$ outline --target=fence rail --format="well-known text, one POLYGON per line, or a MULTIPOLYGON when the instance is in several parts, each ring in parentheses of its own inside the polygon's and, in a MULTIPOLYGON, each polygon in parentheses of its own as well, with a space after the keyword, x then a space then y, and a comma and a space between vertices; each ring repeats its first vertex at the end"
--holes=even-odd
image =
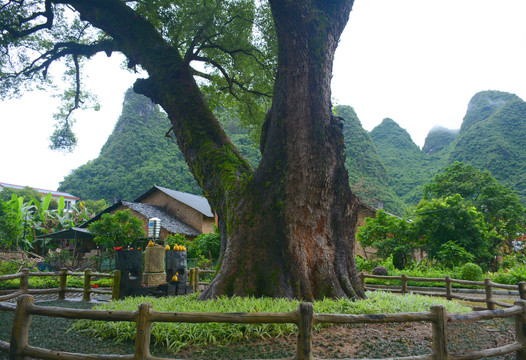
POLYGON ((382 290, 404 294, 410 292, 417 294, 445 297, 449 300, 456 299, 473 302, 478 302, 486 304, 487 309, 491 310, 495 310, 496 306, 507 307, 512 307, 512 304, 495 299, 493 289, 513 290, 518 291, 518 295, 521 300, 526 300, 526 282, 521 282, 517 285, 512 285, 500 284, 492 282, 490 278, 487 278, 482 281, 475 281, 452 279, 449 275, 442 278, 428 278, 410 277, 403 274, 399 276, 386 276, 366 274, 362 272, 359 275, 364 289, 369 290, 382 290), (484 289, 485 299, 454 294, 452 284, 456 284, 472 286, 478 286, 484 289), (437 292, 409 290, 408 281, 429 282, 444 283, 446 287, 442 288, 445 292, 437 292), (379 285, 368 286, 366 282, 367 278, 374 279, 397 280, 401 281, 401 285, 395 289, 391 288, 383 288, 379 285))
POLYGON ((193 291, 198 293, 200 285, 204 286, 209 285, 209 282, 204 282, 200 281, 200 274, 214 274, 217 272, 214 270, 207 270, 201 269, 198 267, 196 267, 189 270, 189 281, 192 286, 193 286, 193 291))
POLYGON ((296 325, 298 329, 295 356, 289 359, 307 360, 314 359, 312 351, 312 337, 315 324, 321 323, 338 324, 354 324, 429 321, 432 325, 432 349, 430 354, 392 359, 419 360, 427 359, 444 360, 476 359, 482 357, 501 355, 517 352, 517 359, 526 360, 526 301, 522 300, 516 302, 511 308, 500 310, 489 310, 464 314, 447 314, 444 307, 440 305, 432 305, 429 312, 417 313, 349 315, 345 314, 315 314, 312 303, 300 303, 296 311, 284 313, 190 313, 156 312, 151 303, 141 303, 136 311, 116 311, 69 309, 39 306, 34 304, 32 295, 24 294, 18 300, 17 304, 0 303, 0 310, 15 312, 10 343, 0 340, 0 350, 9 351, 9 359, 16 360, 28 357, 47 359, 80 360, 95 359, 129 359, 162 360, 150 354, 150 336, 152 324, 156 322, 187 323, 242 323, 247 324, 270 323, 291 323, 296 325), (102 355, 62 352, 30 346, 28 338, 32 315, 108 321, 127 321, 136 323, 135 350, 134 354, 124 355, 102 355), (514 316, 516 324, 516 338, 514 342, 501 347, 467 352, 448 353, 448 336, 447 323, 463 321, 477 321, 514 316))
MULTIPOLYGON (((82 360, 86 359, 130 359, 163 360, 150 354, 150 332, 152 324, 157 322, 204 323, 293 323, 298 327, 296 353, 292 359, 314 359, 312 352, 312 337, 314 325, 319 323, 332 324, 354 324, 406 322, 430 322, 432 326, 432 354, 389 359, 418 360, 428 359, 445 360, 476 359, 483 357, 496 356, 517 352, 517 359, 526 360, 526 300, 519 300, 512 304, 500 302, 493 298, 492 288, 515 290, 516 286, 497 284, 487 279, 483 282, 477 282, 444 278, 417 278, 405 276, 381 276, 364 274, 360 275, 362 284, 366 285, 366 278, 400 280, 402 283, 398 292, 408 293, 407 281, 445 282, 446 295, 437 294, 450 298, 467 298, 452 293, 451 283, 485 287, 485 300, 473 298, 473 301, 485 302, 489 310, 474 312, 467 314, 447 314, 443 306, 433 305, 429 312, 390 314, 315 314, 311 303, 301 303, 296 311, 285 313, 177 313, 155 311, 150 303, 141 303, 136 311, 81 310, 38 306, 34 304, 34 298, 29 294, 58 293, 60 297, 71 291, 83 293, 83 300, 89 301, 90 293, 112 293, 114 299, 118 298, 119 271, 114 275, 90 272, 76 273, 65 270, 54 273, 31 273, 25 268, 19 274, 0 276, 0 281, 20 278, 20 290, 8 295, 11 298, 18 296, 17 304, 0 303, 0 311, 15 311, 10 343, 0 340, 0 350, 9 351, 9 359, 24 359, 28 357, 47 359, 82 360), (128 355, 101 355, 61 352, 29 346, 28 336, 32 315, 107 321, 126 321, 136 323, 135 353, 128 355), (515 317, 516 334, 514 343, 490 349, 456 353, 448 353, 448 336, 447 323, 485 320, 515 317), (52 289, 28 289, 28 280, 29 276, 60 276, 60 287, 52 289), (113 291, 92 290, 91 279, 95 276, 115 277, 113 291), (84 276, 84 289, 66 288, 67 276, 84 276), (493 310, 497 304, 506 309, 493 310)), ((216 272, 214 270, 190 269, 189 279, 197 292, 200 286, 209 283, 199 281, 199 274, 216 272)), ((524 282, 518 285, 519 294, 524 297, 524 282)), ((1 296, 0 301, 5 300, 6 296, 1 296)))
POLYGON ((91 283, 93 277, 107 277, 113 279, 114 285, 120 281, 120 271, 116 270, 113 274, 93 272, 90 269, 83 272, 73 272, 63 269, 57 272, 31 272, 27 269, 22 269, 20 273, 0 276, 0 281, 20 279, 20 290, 14 292, 9 294, 0 296, 0 301, 6 301, 17 297, 23 294, 49 294, 58 293, 58 300, 64 300, 68 292, 79 292, 83 293, 82 301, 90 301, 91 294, 111 294, 113 300, 118 299, 119 293, 119 286, 113 286, 112 290, 94 289, 91 283), (47 289, 29 289, 29 277, 59 277, 59 287, 47 289), (83 288, 73 288, 67 287, 67 280, 68 276, 84 277, 84 284, 83 288))

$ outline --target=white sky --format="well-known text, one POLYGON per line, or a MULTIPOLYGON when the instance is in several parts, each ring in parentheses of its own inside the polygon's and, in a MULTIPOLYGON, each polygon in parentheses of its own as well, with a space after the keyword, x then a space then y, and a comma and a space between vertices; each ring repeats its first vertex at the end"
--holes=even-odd
MULTIPOLYGON (((370 131, 386 117, 390 117, 409 132, 416 143, 421 147, 429 130, 436 125, 454 129, 459 128, 471 97, 481 90, 499 90, 513 93, 526 100, 526 0, 357 0, 336 54, 333 81, 333 96, 338 104, 353 106, 365 129, 370 131)), ((72 170, 96 157, 112 130, 121 110, 124 91, 133 84, 133 75, 119 68, 121 60, 98 55, 90 66, 89 88, 100 97, 102 111, 78 113, 74 129, 78 137, 78 146, 74 152, 65 154, 48 150, 49 138, 53 130, 53 113, 58 105, 56 100, 43 93, 31 93, 18 100, 7 100, 0 103, 0 182, 55 190, 63 178, 72 170)))

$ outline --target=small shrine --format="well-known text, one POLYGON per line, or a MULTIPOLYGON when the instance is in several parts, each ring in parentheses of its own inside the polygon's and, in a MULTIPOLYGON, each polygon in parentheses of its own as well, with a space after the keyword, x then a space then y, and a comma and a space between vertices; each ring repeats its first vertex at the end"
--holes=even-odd
POLYGON ((187 285, 188 274, 187 263, 187 256, 186 247, 175 244, 171 249, 169 245, 163 245, 156 243, 159 242, 160 220, 156 218, 152 218, 149 223, 149 229, 148 233, 149 241, 143 252, 140 248, 136 249, 122 249, 116 251, 117 257, 116 268, 121 271, 121 279, 119 291, 120 297, 148 295, 149 296, 170 296, 187 294, 193 291, 191 286, 187 285), (143 254, 144 256, 144 268, 143 265, 143 254))

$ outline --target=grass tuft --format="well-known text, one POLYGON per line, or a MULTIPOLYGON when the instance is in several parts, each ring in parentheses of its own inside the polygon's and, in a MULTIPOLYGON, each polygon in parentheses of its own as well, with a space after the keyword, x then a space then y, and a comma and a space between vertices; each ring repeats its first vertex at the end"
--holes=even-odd
MULTIPOLYGON (((175 352, 184 347, 216 344, 227 345, 249 340, 258 340, 288 336, 298 333, 295 324, 230 324, 212 323, 200 324, 178 323, 156 323, 151 326, 152 342, 156 345, 165 346, 175 352)), ((152 303, 155 311, 182 312, 219 312, 223 313, 244 312, 284 312, 295 311, 300 301, 284 299, 227 297, 205 301, 197 301, 197 294, 193 295, 162 298, 140 297, 130 298, 97 306, 96 309, 111 310, 124 310, 133 311, 137 310, 139 304, 145 302, 152 303)), ((449 312, 469 312, 470 308, 442 299, 410 294, 401 296, 385 292, 367 292, 368 299, 354 302, 348 299, 326 299, 314 302, 314 312, 321 313, 361 314, 383 313, 422 312, 429 311, 430 306, 434 304, 443 304, 449 312)), ((135 337, 135 324, 127 322, 109 322, 80 320, 75 323, 73 329, 82 331, 99 338, 110 338, 117 342, 133 341, 135 337)))

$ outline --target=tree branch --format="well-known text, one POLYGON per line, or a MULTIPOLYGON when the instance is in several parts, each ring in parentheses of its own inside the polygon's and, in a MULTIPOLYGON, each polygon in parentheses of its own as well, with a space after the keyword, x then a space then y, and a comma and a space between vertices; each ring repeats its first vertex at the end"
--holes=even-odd
POLYGON ((35 33, 41 30, 46 29, 51 29, 53 25, 54 15, 51 0, 45 0, 45 12, 37 12, 28 17, 24 18, 20 17, 17 19, 19 23, 18 26, 21 26, 25 24, 42 16, 46 18, 46 22, 24 30, 18 31, 4 23, 4 27, 8 32, 14 39, 18 39, 35 33))
MULTIPOLYGON (((202 57, 198 56, 193 60, 204 62, 208 62, 219 70, 223 75, 229 86, 228 87, 229 91, 236 99, 240 101, 240 100, 234 92, 233 89, 233 85, 237 85, 242 90, 255 95, 270 98, 272 98, 272 94, 269 94, 249 89, 240 82, 233 78, 229 76, 226 70, 218 63, 212 59, 206 57, 202 57)), ((199 76, 206 78, 210 80, 214 78, 201 72, 196 72, 194 69, 194 73, 199 76)))
POLYGON ((65 122, 68 123, 69 118, 73 112, 74 111, 80 107, 80 102, 81 104, 80 97, 80 67, 77 54, 73 54, 73 58, 75 69, 75 95, 74 102, 73 106, 69 109, 67 114, 65 118, 65 122))
POLYGON ((72 55, 76 57, 80 56, 84 56, 88 58, 100 52, 105 52, 109 57, 114 50, 115 50, 113 41, 109 40, 105 40, 99 43, 90 45, 79 44, 74 42, 64 42, 55 44, 53 48, 40 56, 19 72, 14 74, 17 76, 22 74, 29 77, 42 70, 44 78, 46 77, 49 66, 55 61, 69 55, 72 55))

